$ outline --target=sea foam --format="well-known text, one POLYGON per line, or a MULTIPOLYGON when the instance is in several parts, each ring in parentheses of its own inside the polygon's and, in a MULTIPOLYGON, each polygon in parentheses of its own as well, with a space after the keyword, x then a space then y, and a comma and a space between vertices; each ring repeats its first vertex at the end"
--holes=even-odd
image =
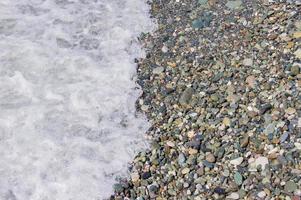
POLYGON ((154 27, 148 15, 148 6, 144 0, 25 0, 19 1, 1 0, 0 5, 0 167, 0 200, 97 200, 111 195, 116 176, 123 175, 127 172, 127 164, 133 157, 136 151, 146 146, 143 135, 149 125, 146 119, 135 112, 135 102, 141 92, 135 83, 135 75, 136 67, 133 59, 144 55, 136 39, 141 32, 150 32, 154 27))

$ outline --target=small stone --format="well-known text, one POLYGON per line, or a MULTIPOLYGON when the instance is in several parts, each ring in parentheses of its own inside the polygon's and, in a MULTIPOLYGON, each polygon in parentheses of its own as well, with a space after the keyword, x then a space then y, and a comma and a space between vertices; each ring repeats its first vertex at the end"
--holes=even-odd
POLYGON ((288 108, 284 111, 289 115, 293 115, 296 111, 296 109, 291 107, 288 108))
POLYGON ((272 124, 268 124, 268 125, 264 130, 263 132, 267 135, 269 134, 273 134, 275 132, 275 128, 276 128, 274 123, 270 123, 272 124))
POLYGON ((225 189, 223 188, 218 187, 214 189, 214 193, 216 193, 220 195, 224 195, 225 193, 225 189))
POLYGON ((301 143, 295 142, 294 144, 296 148, 296 149, 301 150, 301 143))
POLYGON ((220 159, 224 156, 225 152, 225 148, 223 147, 222 147, 218 149, 217 154, 217 158, 220 159))
POLYGON ((255 161, 255 165, 257 169, 260 165, 261 167, 261 169, 264 170, 267 164, 268 166, 269 162, 267 157, 266 157, 260 156, 262 157, 258 157, 255 161))
POLYGON ((301 31, 298 31, 293 33, 293 37, 297 39, 300 38, 301 38, 301 31))
POLYGON ((151 173, 149 172, 144 172, 142 175, 142 179, 147 179, 151 177, 151 173))
POLYGON ((244 64, 242 65, 248 66, 252 66, 253 64, 253 60, 251 58, 248 58, 244 59, 242 63, 244 64))
POLYGON ((226 169, 227 170, 224 170, 222 174, 224 175, 222 176, 229 177, 230 173, 230 171, 226 169))
POLYGON ((174 147, 175 146, 174 142, 170 141, 167 141, 166 144, 170 147, 174 147))
POLYGON ((194 91, 193 89, 189 87, 190 88, 186 88, 180 97, 179 102, 181 105, 185 105, 189 104, 190 101, 192 97, 194 91))
POLYGON ((266 195, 265 191, 262 191, 260 192, 256 195, 260 198, 262 198, 266 197, 266 195))
POLYGON ((214 164, 209 162, 206 160, 204 162, 203 160, 203 165, 208 168, 210 169, 214 168, 214 164))
POLYGON ((237 166, 241 164, 243 161, 243 157, 239 157, 230 161, 230 164, 237 166))
POLYGON ((198 2, 200 5, 204 5, 209 1, 207 0, 198 0, 198 2))
POLYGON ((301 48, 297 49, 294 53, 294 55, 297 57, 295 58, 301 59, 301 48))
POLYGON ((148 189, 150 193, 150 197, 153 198, 155 198, 157 195, 159 189, 158 186, 153 184, 153 185, 148 186, 148 189))
POLYGON ((241 185, 243 183, 243 179, 242 175, 238 172, 237 171, 234 175, 234 179, 236 184, 239 185, 241 185))
POLYGON ((255 76, 251 76, 253 75, 249 76, 246 78, 246 82, 250 88, 255 88, 256 83, 256 79, 255 76))
POLYGON ((223 124, 226 126, 230 126, 231 124, 231 120, 227 117, 226 116, 223 120, 223 124))
POLYGON ((289 181, 285 183, 284 191, 285 190, 287 192, 293 192, 298 189, 298 185, 292 181, 289 181))
POLYGON ((139 181, 140 179, 139 173, 137 172, 135 172, 131 174, 131 179, 133 183, 135 183, 139 181))
POLYGON ((206 160, 211 163, 214 163, 216 161, 215 156, 211 153, 210 153, 206 155, 206 160))
POLYGON ((245 147, 248 146, 249 142, 249 136, 250 135, 246 134, 243 136, 244 137, 240 139, 240 145, 241 147, 245 147))
POLYGON ((182 153, 180 153, 178 157, 178 164, 181 166, 183 166, 186 160, 185 155, 182 153))
POLYGON ((121 184, 117 183, 118 184, 114 184, 113 188, 115 189, 113 190, 117 193, 119 193, 123 192, 124 189, 121 184))
POLYGON ((193 28, 198 29, 209 27, 212 20, 213 19, 212 14, 208 13, 204 13, 202 16, 197 19, 193 20, 192 25, 193 28))
POLYGON ((226 7, 228 7, 230 9, 239 9, 242 3, 242 1, 240 0, 237 0, 233 1, 229 1, 226 3, 226 7))
POLYGON ((227 199, 235 200, 239 199, 239 194, 236 192, 234 192, 232 193, 225 198, 227 199))
POLYGON ((190 169, 189 168, 185 168, 182 170, 182 174, 184 174, 184 175, 190 172, 190 169))
POLYGON ((282 143, 286 141, 289 135, 288 132, 286 132, 282 134, 280 138, 280 143, 282 143))
POLYGON ((168 48, 165 46, 163 46, 161 50, 162 50, 163 53, 167 53, 168 52, 168 48))
POLYGON ((157 67, 153 69, 153 74, 161 74, 164 70, 164 68, 162 67, 157 67))
POLYGON ((190 155, 194 155, 198 153, 198 150, 193 148, 190 148, 188 152, 190 155))
POLYGON ((297 76, 300 72, 300 67, 297 65, 293 65, 291 68, 291 73, 293 76, 297 76))

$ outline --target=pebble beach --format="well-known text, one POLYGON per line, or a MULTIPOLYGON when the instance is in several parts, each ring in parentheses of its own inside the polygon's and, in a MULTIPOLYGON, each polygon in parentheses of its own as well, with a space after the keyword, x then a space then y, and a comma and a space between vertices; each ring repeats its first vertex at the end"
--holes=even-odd
POLYGON ((152 127, 145 133, 150 143, 149 150, 140 152, 131 163, 129 178, 120 179, 114 186, 115 192, 110 199, 165 200, 219 200, 223 199, 270 200, 301 200, 301 194, 301 1, 241 0, 154 0, 150 2, 152 16, 157 25, 157 30, 152 33, 144 33, 139 37, 146 50, 146 58, 137 60, 137 82, 144 92, 136 103, 137 109, 148 117, 152 127))

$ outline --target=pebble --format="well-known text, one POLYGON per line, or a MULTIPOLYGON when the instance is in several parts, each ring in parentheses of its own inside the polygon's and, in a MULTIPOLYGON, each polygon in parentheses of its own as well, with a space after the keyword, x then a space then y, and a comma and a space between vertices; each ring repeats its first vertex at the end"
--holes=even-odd
POLYGON ((189 87, 190 88, 186 88, 182 94, 179 100, 179 102, 181 105, 185 105, 189 104, 190 101, 194 91, 193 90, 193 89, 189 87))
POLYGON ((243 157, 238 157, 238 158, 231 160, 230 163, 231 164, 236 166, 241 164, 243 161, 243 157))
POLYGON ((297 49, 294 53, 294 55, 297 57, 295 58, 301 59, 301 48, 297 49))
POLYGON ((261 157, 258 157, 255 161, 256 168, 259 168, 257 167, 261 166, 261 169, 264 170, 269 163, 269 162, 267 157, 259 156, 261 157))
POLYGON ((189 173, 190 171, 190 169, 189 168, 185 168, 182 170, 182 174, 184 174, 184 175, 189 173))
POLYGON ((247 134, 246 133, 240 141, 240 145, 241 147, 245 147, 248 146, 249 142, 249 135, 247 134))
POLYGON ((235 192, 233 192, 228 196, 225 198, 231 200, 235 200, 239 199, 239 194, 235 192))
POLYGON ((170 147, 175 147, 175 143, 171 141, 167 141, 166 144, 170 147))
POLYGON ((294 115, 292 114, 296 113, 296 109, 291 107, 289 108, 288 108, 284 111, 289 115, 294 115))
POLYGON ((226 116, 223 120, 223 124, 226 126, 230 126, 231 124, 231 120, 227 117, 226 116))
POLYGON ((136 172, 131 174, 131 179, 133 183, 135 183, 139 181, 140 179, 139 173, 136 172))
POLYGON ((228 7, 230 9, 236 9, 240 8, 240 7, 242 3, 242 1, 240 0, 235 0, 233 1, 231 0, 226 3, 226 7, 228 7))
POLYGON ((266 197, 266 195, 265 191, 262 191, 258 193, 257 196, 262 199, 266 197))
POLYGON ((214 163, 216 161, 215 156, 211 153, 210 153, 206 155, 206 160, 211 163, 214 163))
POLYGON ((253 64, 253 60, 251 58, 247 58, 243 60, 243 65, 248 66, 250 66, 250 68, 253 64))
POLYGON ((160 73, 164 72, 164 68, 162 67, 157 67, 153 69, 153 73, 156 74, 162 74, 160 73))
POLYGON ((298 185, 294 182, 293 181, 289 181, 285 183, 284 191, 285 190, 287 192, 293 192, 298 189, 298 185))
POLYGON ((178 157, 178 163, 181 167, 182 166, 185 164, 186 159, 184 154, 182 153, 180 153, 178 157))
POLYGON ((243 183, 243 179, 242 175, 238 172, 235 172, 234 177, 235 182, 237 185, 241 185, 243 183))
POLYGON ((286 141, 289 135, 288 132, 286 132, 282 134, 280 138, 280 142, 282 143, 286 141))
POLYGON ((297 76, 300 72, 300 68, 299 65, 293 65, 291 68, 291 73, 293 76, 297 76))

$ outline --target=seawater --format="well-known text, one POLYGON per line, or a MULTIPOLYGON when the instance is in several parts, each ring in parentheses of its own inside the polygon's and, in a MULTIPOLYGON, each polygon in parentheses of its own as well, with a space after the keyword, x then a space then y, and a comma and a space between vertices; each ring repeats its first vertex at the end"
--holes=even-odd
POLYGON ((103 199, 111 195, 116 176, 125 175, 127 171, 127 164, 133 157, 136 151, 146 147, 143 135, 149 125, 145 117, 136 113, 135 102, 141 92, 135 83, 135 58, 145 56, 136 39, 141 32, 150 32, 154 27, 148 15, 149 8, 144 0, 24 0, 20 1, 0 0, 0 200, 94 200, 103 199))

